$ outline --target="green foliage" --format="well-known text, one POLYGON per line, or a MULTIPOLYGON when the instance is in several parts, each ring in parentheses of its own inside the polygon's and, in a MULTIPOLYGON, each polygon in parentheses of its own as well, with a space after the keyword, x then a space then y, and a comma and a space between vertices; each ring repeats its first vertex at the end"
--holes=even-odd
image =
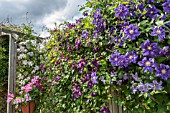
POLYGON ((6 36, 2 36, 4 37, 0 37, 0 74, 1 72, 0 77, 0 87, 4 85, 5 84, 7 84, 7 79, 8 81, 7 77, 8 79, 8 59, 9 55, 8 57, 9 51, 9 38, 6 36))

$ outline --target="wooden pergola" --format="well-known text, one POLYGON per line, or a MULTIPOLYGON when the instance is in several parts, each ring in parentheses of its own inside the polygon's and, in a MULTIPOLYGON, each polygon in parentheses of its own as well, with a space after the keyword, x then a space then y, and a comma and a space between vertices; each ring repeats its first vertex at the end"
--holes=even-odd
MULTIPOLYGON (((8 93, 15 93, 16 87, 16 66, 17 58, 16 60, 17 54, 17 45, 15 41, 16 37, 17 39, 21 33, 3 28, 0 25, 0 37, 3 38, 9 38, 9 60, 8 75, 8 93)), ((7 113, 15 113, 15 110, 11 103, 7 103, 7 113)))

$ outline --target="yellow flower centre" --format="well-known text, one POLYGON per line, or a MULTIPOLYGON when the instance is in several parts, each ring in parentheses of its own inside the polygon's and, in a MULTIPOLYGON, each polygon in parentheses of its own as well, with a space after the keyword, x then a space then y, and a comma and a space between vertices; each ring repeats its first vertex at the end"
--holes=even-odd
POLYGON ((84 33, 83 36, 86 36, 86 33, 84 33))
POLYGON ((146 66, 150 66, 151 64, 148 60, 145 64, 146 66))
POLYGON ((153 14, 153 11, 149 12, 152 14, 153 14))
POLYGON ((169 50, 164 51, 167 52, 169 52, 169 50))
POLYGON ((157 34, 161 34, 161 31, 159 30, 156 31, 157 34))
POLYGON ((121 41, 121 39, 118 39, 119 44, 121 41))
POLYGON ((166 70, 164 69, 161 70, 162 74, 166 74, 166 70))
POLYGON ((119 11, 122 12, 122 10, 119 11))
POLYGON ((113 60, 117 61, 119 59, 117 57, 113 60))
POLYGON ((134 33, 134 30, 130 30, 129 33, 132 34, 134 33))
POLYGON ((152 47, 148 46, 148 50, 152 50, 152 47))
POLYGON ((129 59, 132 59, 134 57, 131 55, 130 54, 129 59))

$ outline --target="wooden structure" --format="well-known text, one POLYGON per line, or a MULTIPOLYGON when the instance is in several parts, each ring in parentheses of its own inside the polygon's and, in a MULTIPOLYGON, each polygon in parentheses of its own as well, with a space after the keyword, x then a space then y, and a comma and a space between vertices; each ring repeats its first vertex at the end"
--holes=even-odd
MULTIPOLYGON (((4 38, 8 37, 9 39, 9 60, 8 75, 8 93, 13 93, 15 92, 16 84, 16 59, 17 53, 16 55, 17 50, 16 52, 17 48, 17 45, 15 41, 16 37, 17 39, 19 35, 19 33, 17 32, 5 29, 0 26, 0 37, 2 37, 7 36, 4 38)), ((11 103, 7 103, 7 113, 15 113, 14 106, 13 107, 11 103)))

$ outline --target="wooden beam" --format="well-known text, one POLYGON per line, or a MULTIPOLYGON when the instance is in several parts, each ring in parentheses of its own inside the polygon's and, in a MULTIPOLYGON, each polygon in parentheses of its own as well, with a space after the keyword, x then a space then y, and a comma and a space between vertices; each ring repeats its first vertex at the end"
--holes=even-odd
MULTIPOLYGON (((8 93, 14 93, 15 91, 15 87, 16 73, 16 43, 14 41, 13 36, 12 38, 11 34, 9 34, 9 62, 8 77, 8 93)), ((15 110, 13 105, 11 104, 13 103, 7 103, 7 113, 15 113, 15 110)))

